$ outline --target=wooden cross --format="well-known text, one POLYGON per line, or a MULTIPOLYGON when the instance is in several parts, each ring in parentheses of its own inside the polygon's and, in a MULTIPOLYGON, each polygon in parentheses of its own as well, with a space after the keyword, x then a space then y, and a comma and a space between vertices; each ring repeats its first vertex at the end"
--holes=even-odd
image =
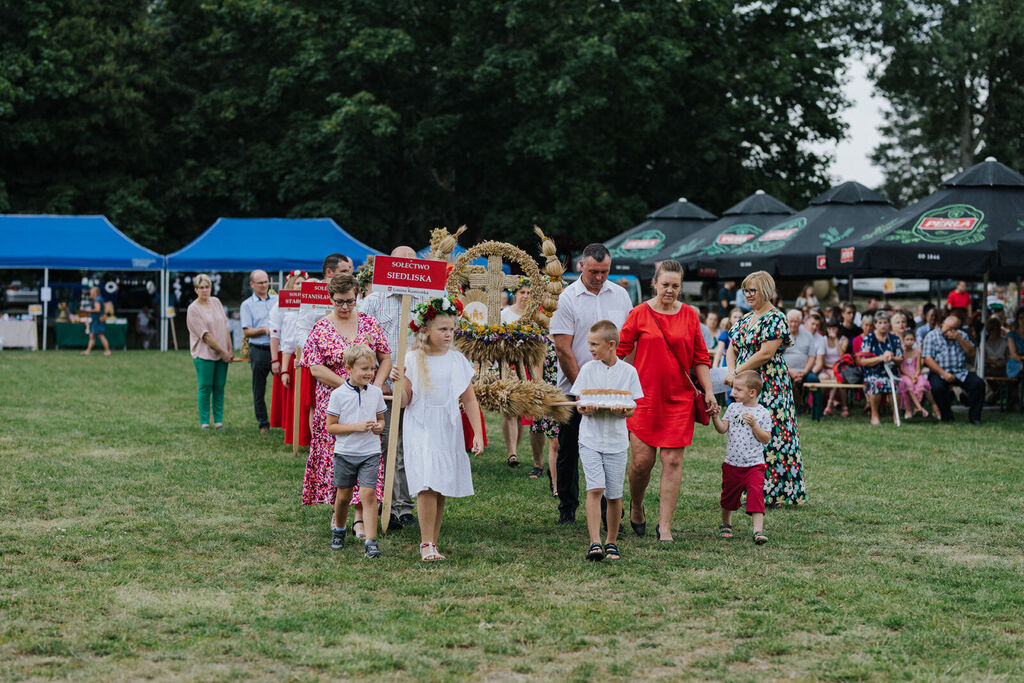
POLYGON ((483 290, 486 294, 487 320, 487 325, 498 325, 500 321, 501 308, 503 291, 507 289, 513 290, 518 286, 519 280, 518 276, 505 275, 502 269, 502 261, 500 255, 488 255, 488 262, 485 274, 469 274, 468 279, 470 287, 483 290))

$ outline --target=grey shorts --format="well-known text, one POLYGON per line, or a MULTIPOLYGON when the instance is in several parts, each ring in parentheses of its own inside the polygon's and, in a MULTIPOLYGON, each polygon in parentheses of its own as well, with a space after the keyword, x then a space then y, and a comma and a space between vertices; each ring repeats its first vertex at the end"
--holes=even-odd
POLYGON ((380 459, 380 453, 367 456, 356 456, 334 453, 334 471, 333 482, 335 487, 344 489, 351 488, 357 484, 362 488, 376 489, 380 459))
POLYGON ((604 497, 610 500, 621 499, 623 495, 623 487, 625 478, 627 459, 627 450, 615 453, 602 453, 591 449, 581 444, 579 448, 580 460, 583 466, 587 490, 604 489, 604 497))

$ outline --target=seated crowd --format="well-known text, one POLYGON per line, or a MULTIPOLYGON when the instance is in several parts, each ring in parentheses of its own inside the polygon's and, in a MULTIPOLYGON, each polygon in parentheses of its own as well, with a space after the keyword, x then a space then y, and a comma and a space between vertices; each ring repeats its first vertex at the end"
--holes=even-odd
MULTIPOLYGON (((942 309, 931 303, 919 305, 913 313, 899 306, 872 299, 864 310, 859 311, 853 303, 819 304, 811 286, 804 287, 793 308, 786 310, 792 342, 784 354, 793 387, 798 412, 806 412, 813 401, 806 384, 835 383, 859 386, 827 389, 823 413, 849 416, 850 400, 863 394, 873 424, 881 423, 882 408, 895 397, 905 420, 919 415, 950 423, 954 420, 951 407, 956 400, 967 403, 970 423, 980 424, 982 405, 995 402, 1001 396, 1010 406, 1017 400, 1019 379, 1024 351, 1024 315, 1009 321, 1004 304, 995 296, 988 297, 988 317, 983 327, 980 312, 963 301, 969 301, 965 283, 960 282, 942 309), (984 337, 985 375, 981 378, 974 372, 977 350, 984 337)), ((721 295, 717 310, 707 313, 704 322, 711 330, 704 335, 711 339, 712 367, 722 366, 729 341, 728 331, 745 312, 721 295)))

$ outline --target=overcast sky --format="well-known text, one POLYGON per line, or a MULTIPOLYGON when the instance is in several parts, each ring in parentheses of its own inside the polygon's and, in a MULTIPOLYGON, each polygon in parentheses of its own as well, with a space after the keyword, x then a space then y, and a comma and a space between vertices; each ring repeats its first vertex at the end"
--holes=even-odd
POLYGON ((869 156, 880 139, 878 128, 882 123, 881 108, 884 104, 884 99, 872 96, 872 85, 867 76, 867 66, 858 60, 849 64, 848 74, 850 81, 844 89, 848 99, 852 102, 852 106, 844 112, 843 117, 848 124, 847 139, 838 145, 834 151, 835 160, 831 168, 836 184, 851 180, 857 181, 873 189, 882 183, 882 173, 870 161, 869 156))

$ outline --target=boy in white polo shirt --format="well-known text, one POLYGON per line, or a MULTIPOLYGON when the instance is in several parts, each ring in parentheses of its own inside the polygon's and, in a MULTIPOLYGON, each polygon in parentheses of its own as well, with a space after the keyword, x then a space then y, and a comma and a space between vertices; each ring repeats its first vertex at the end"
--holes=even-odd
POLYGON ((366 530, 365 557, 376 558, 381 556, 377 540, 377 511, 376 488, 381 451, 380 435, 384 428, 383 415, 387 410, 381 389, 372 384, 376 371, 376 355, 367 345, 354 344, 345 348, 343 361, 349 376, 344 383, 332 391, 327 408, 326 431, 335 435, 334 460, 334 484, 337 489, 335 503, 336 517, 341 527, 332 527, 331 549, 340 550, 344 547, 348 509, 355 483, 360 486, 362 512, 366 530))
MULTIPOLYGON (((622 512, 623 485, 625 478, 628 444, 628 433, 624 419, 633 413, 634 408, 623 405, 607 408, 598 408, 588 404, 585 398, 578 403, 578 410, 582 417, 579 430, 579 456, 583 466, 586 483, 586 518, 591 543, 585 558, 596 562, 603 559, 618 560, 622 558, 616 543, 619 524, 614 523, 607 525, 607 538, 603 550, 600 541, 601 509, 602 495, 607 501, 607 520, 618 520, 622 512)), ((633 366, 617 358, 615 350, 618 343, 618 329, 612 321, 602 320, 591 326, 588 336, 589 349, 594 360, 587 362, 580 370, 570 392, 576 396, 584 396, 583 392, 593 390, 626 392, 632 402, 644 396, 637 373, 633 366)))

